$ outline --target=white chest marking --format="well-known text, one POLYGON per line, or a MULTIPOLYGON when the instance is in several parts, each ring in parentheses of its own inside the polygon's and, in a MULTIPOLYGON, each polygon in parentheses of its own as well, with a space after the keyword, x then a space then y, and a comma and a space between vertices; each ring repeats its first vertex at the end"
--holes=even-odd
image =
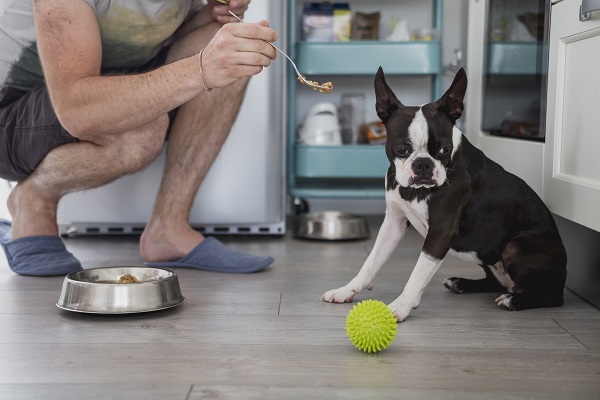
POLYGON ((409 202, 401 198, 398 190, 396 190, 387 192, 386 197, 386 201, 392 201, 406 216, 411 225, 424 237, 426 236, 429 228, 428 217, 429 216, 428 209, 428 199, 417 201, 416 200, 409 202))

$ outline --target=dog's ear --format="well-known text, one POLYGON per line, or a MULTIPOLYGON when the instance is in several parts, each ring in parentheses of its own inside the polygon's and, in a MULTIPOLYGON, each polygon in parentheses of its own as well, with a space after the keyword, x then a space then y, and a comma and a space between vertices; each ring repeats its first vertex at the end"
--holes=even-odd
POLYGON ((397 98, 386 82, 382 67, 380 66, 377 72, 374 83, 376 98, 376 111, 378 116, 384 124, 385 124, 392 113, 404 105, 397 99, 397 98))
POLYGON ((438 110, 444 113, 455 123, 462 115, 464 108, 463 102, 467 86, 467 77, 464 68, 461 68, 456 74, 454 79, 448 90, 446 92, 436 103, 438 106, 438 110))

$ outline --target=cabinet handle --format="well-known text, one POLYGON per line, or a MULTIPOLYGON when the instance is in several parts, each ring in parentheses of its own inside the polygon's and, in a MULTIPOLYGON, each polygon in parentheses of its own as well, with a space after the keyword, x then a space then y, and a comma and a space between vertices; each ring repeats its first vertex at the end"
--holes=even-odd
POLYGON ((585 21, 589 19, 590 19, 592 11, 596 11, 600 10, 600 0, 582 0, 579 13, 579 20, 581 21, 585 21))

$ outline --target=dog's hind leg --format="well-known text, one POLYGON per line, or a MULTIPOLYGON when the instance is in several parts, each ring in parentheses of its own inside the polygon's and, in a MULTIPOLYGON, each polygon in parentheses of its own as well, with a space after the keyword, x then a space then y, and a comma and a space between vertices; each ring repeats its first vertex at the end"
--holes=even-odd
POLYGON ((556 307, 563 305, 563 292, 566 279, 566 265, 567 259, 565 250, 559 237, 552 232, 522 232, 510 241, 505 247, 502 253, 505 271, 510 277, 514 283, 512 290, 496 299, 497 304, 510 310, 521 310, 533 308, 556 307))
POLYGON ((522 293, 512 294, 508 293, 500 296, 495 300, 496 304, 511 311, 516 311, 534 308, 559 307, 563 305, 564 301, 562 295, 553 294, 545 294, 539 293, 535 294, 531 293, 522 293))
POLYGON ((503 292, 505 289, 498 281, 488 266, 482 265, 486 275, 486 277, 482 279, 471 279, 452 277, 443 281, 444 286, 451 291, 459 294, 473 292, 503 292))

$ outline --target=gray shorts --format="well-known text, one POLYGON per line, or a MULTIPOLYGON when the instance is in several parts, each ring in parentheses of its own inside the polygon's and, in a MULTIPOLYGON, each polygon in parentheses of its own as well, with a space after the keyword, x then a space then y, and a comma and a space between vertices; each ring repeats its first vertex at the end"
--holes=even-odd
POLYGON ((27 92, 20 91, 12 88, 5 88, 0 91, 0 178, 12 181, 21 181, 31 174, 44 157, 53 149, 63 144, 77 142, 76 138, 69 134, 61 125, 52 107, 46 87, 42 86, 34 88, 27 92))
MULTIPOLYGON (((12 181, 22 181, 32 173, 47 154, 55 148, 64 144, 77 142, 76 138, 69 134, 61 125, 55 113, 45 86, 40 86, 27 91, 21 91, 9 87, 0 90, 0 178, 12 181)), ((138 68, 125 70, 102 70, 103 75, 125 74, 145 72, 164 64, 169 47, 164 47, 157 56, 148 63, 138 68)), ((175 110, 169 114, 170 118, 174 118, 175 110)))

